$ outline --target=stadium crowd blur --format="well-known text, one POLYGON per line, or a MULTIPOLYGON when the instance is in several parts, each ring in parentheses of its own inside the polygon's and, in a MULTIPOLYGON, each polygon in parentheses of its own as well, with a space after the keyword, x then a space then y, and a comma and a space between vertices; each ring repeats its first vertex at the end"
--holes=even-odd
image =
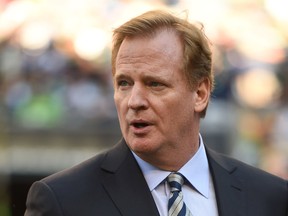
MULTIPOLYGON (((16 136, 20 133, 36 133, 40 131, 56 131, 64 134, 68 132, 76 133, 99 130, 112 130, 117 127, 117 116, 113 102, 113 85, 110 72, 110 46, 113 27, 146 10, 166 7, 177 12, 187 9, 189 18, 204 23, 206 33, 212 42, 214 53, 215 89, 206 119, 203 122, 203 134, 222 151, 253 165, 288 179, 288 43, 288 26, 287 0, 200 0, 160 0, 156 1, 126 0, 87 0, 83 1, 73 0, 0 0, 0 152, 9 149, 9 136, 16 136)), ((31 143, 31 145, 41 145, 41 143, 31 143)), ((186 16, 185 11, 181 15, 186 16)))

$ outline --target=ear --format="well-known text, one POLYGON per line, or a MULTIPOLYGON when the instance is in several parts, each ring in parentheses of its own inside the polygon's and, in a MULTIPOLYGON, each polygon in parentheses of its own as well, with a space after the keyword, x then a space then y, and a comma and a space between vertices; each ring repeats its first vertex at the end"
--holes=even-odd
POLYGON ((210 97, 211 90, 211 86, 210 81, 206 78, 199 82, 199 83, 196 89, 196 93, 195 108, 194 107, 195 112, 200 113, 205 110, 208 105, 210 97))

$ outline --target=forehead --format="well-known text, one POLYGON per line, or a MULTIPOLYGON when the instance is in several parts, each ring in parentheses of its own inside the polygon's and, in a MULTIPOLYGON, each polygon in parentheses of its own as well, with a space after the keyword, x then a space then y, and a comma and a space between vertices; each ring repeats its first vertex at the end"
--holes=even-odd
POLYGON ((183 48, 179 36, 174 32, 170 30, 164 29, 159 31, 154 34, 148 36, 144 36, 126 37, 123 41, 120 47, 116 60, 116 67, 124 61, 127 63, 127 61, 134 61, 142 57, 146 57, 148 61, 150 57, 151 59, 156 58, 166 61, 179 63, 182 62, 183 56, 183 48))

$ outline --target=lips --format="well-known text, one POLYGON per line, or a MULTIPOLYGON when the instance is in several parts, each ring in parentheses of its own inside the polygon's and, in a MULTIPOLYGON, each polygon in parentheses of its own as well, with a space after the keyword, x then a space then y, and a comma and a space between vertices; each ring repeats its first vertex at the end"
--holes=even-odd
POLYGON ((136 131, 139 132, 145 132, 148 127, 152 125, 150 122, 143 120, 135 120, 131 121, 129 125, 136 131))

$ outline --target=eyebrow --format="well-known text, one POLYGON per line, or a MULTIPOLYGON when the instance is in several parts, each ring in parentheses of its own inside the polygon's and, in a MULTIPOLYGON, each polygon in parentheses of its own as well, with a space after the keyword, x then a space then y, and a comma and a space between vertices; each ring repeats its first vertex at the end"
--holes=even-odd
POLYGON ((127 78, 130 76, 122 73, 119 74, 115 74, 114 76, 114 80, 122 79, 127 78))
MULTIPOLYGON (((144 74, 140 76, 140 79, 148 80, 152 80, 154 79, 162 81, 168 81, 168 77, 164 75, 159 76, 157 73, 150 74, 144 73, 144 74)), ((125 79, 130 79, 131 76, 128 74, 121 73, 119 74, 115 74, 114 79, 114 80, 125 79)))

